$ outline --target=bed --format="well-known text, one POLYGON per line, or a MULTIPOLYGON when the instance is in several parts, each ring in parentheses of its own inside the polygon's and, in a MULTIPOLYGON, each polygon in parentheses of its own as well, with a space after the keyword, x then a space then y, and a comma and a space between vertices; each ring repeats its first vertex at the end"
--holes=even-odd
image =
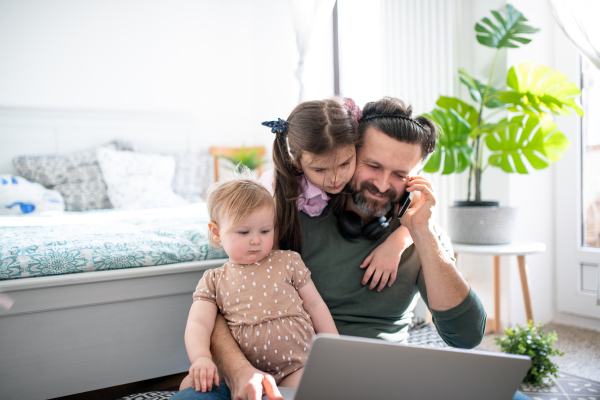
MULTIPOLYGON (((209 248, 206 242, 206 207, 203 202, 175 208, 130 211, 104 210, 0 218, 0 399, 48 399, 184 372, 189 368, 183 336, 192 293, 204 270, 223 265, 225 253, 209 248)), ((51 152, 58 154, 102 144, 118 138, 142 142, 148 147, 170 152, 187 151, 194 144, 195 128, 193 123, 179 118, 82 112, 56 112, 28 110, 0 110, 0 173, 17 173, 8 160, 22 154, 51 152)))

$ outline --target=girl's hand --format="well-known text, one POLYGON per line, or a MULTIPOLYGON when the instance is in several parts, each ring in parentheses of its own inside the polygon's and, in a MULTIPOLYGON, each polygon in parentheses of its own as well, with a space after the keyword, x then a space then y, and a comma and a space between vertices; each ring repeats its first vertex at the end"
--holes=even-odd
POLYGON ((207 391, 211 391, 213 382, 214 382, 215 386, 219 386, 219 377, 217 367, 211 359, 206 357, 199 357, 192 365, 189 370, 189 375, 192 381, 192 387, 194 387, 196 391, 206 392, 207 391))
POLYGON ((372 279, 368 289, 373 290, 376 286, 378 293, 386 287, 386 283, 389 288, 395 282, 401 255, 405 248, 404 246, 400 246, 394 241, 387 240, 376 248, 363 262, 360 266, 361 269, 367 268, 362 280, 362 284, 365 285, 372 279))

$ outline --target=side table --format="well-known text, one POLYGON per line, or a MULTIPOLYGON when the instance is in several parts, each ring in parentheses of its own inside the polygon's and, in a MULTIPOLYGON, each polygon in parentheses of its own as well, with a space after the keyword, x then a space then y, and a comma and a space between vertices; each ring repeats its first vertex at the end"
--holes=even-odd
POLYGON ((525 260, 525 255, 543 252, 546 248, 546 244, 539 242, 514 242, 514 243, 498 245, 477 245, 457 243, 452 243, 456 259, 459 253, 481 255, 489 255, 493 256, 493 272, 494 294, 494 318, 488 318, 486 333, 497 333, 501 332, 500 319, 500 256, 517 255, 518 266, 527 320, 534 320, 531 303, 528 270, 525 260))

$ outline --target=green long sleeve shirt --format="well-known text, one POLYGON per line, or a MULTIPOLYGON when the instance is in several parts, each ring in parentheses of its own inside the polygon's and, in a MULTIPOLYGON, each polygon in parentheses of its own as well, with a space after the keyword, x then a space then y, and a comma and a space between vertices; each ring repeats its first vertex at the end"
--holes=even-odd
MULTIPOLYGON (((391 229, 376 242, 362 237, 355 239, 346 239, 338 231, 336 217, 326 207, 319 217, 310 217, 304 213, 300 212, 303 235, 303 250, 301 256, 306 265, 311 271, 313 280, 330 311, 340 334, 383 339, 396 342, 405 341, 408 337, 408 327, 411 321, 418 291, 427 305, 427 290, 419 256, 413 244, 403 252, 399 266, 396 280, 391 287, 386 287, 380 292, 369 290, 367 285, 361 283, 365 270, 359 268, 364 259, 400 225, 397 217, 390 222, 391 229)), ((467 297, 456 307, 443 311, 430 310, 436 327, 443 340, 450 346, 462 348, 473 348, 480 343, 484 333, 486 322, 486 313, 476 293, 471 289, 467 297)), ((443 247, 453 259, 453 254, 450 239, 438 226, 434 228, 443 247)))

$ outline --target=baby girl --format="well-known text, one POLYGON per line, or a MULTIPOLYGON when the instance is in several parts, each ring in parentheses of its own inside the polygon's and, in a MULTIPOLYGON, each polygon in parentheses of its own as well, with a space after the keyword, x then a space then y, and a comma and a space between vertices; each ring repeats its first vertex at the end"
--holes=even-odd
POLYGON ((297 252, 282 250, 272 250, 274 241, 275 203, 268 190, 255 180, 241 177, 229 181, 216 183, 210 190, 207 201, 211 221, 209 225, 209 241, 214 246, 223 247, 230 259, 221 268, 206 270, 193 295, 194 301, 189 314, 185 335, 186 348, 192 365, 180 388, 194 387, 198 391, 212 390, 212 384, 218 385, 219 379, 217 370, 210 353, 210 339, 217 311, 223 314, 235 339, 248 360, 258 369, 273 375, 278 385, 292 387, 297 386, 312 337, 317 333, 338 333, 331 315, 310 277, 310 273, 297 252))

